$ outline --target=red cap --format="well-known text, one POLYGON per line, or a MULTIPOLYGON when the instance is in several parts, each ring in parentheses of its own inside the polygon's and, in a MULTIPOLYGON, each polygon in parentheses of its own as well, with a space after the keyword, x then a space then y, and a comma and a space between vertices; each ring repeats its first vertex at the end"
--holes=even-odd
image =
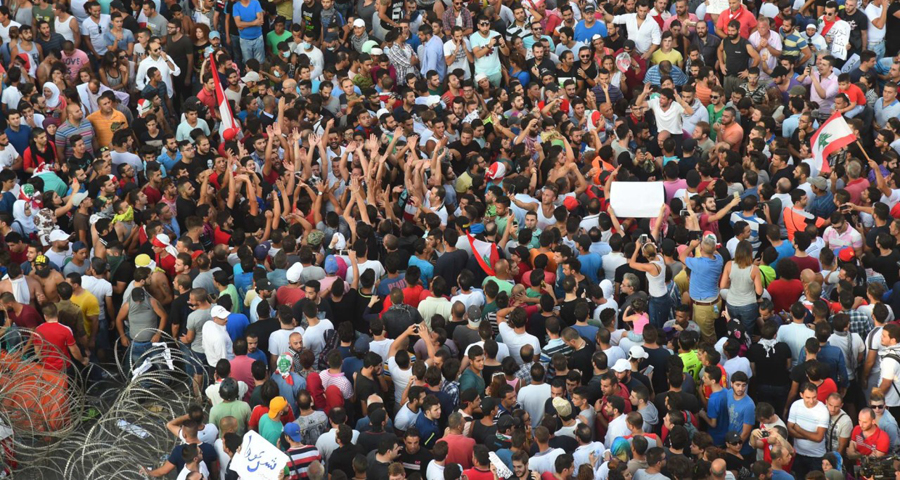
POLYGON ((563 205, 564 203, 564 205, 568 211, 574 211, 579 205, 579 203, 577 199, 573 196, 567 196, 564 200, 563 205))
POLYGON ((839 259, 844 262, 852 262, 855 258, 855 250, 851 247, 846 247, 840 251, 839 255, 839 259))

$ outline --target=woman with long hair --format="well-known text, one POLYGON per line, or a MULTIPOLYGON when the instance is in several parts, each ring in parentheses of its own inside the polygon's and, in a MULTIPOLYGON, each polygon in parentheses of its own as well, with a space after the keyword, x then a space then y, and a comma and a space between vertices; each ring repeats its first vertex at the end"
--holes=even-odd
POLYGON ((631 268, 645 273, 648 281, 649 299, 649 313, 650 323, 654 326, 661 329, 669 319, 671 307, 671 303, 666 283, 666 266, 664 258, 658 254, 656 246, 648 240, 640 244, 640 248, 635 248, 634 252, 628 263, 631 268), (641 263, 637 261, 639 251, 649 263, 641 263))
MULTIPOLYGON (((726 307, 731 317, 740 320, 748 334, 752 333, 759 318, 759 311, 756 297, 763 294, 762 276, 758 268, 753 261, 753 252, 751 243, 746 240, 740 240, 735 249, 734 258, 725 265, 720 282, 720 289, 728 289, 726 307)), ((738 222, 734 225, 736 229, 741 227, 740 223, 744 223, 743 227, 749 229, 745 222, 738 222)), ((735 230, 736 234, 743 233, 735 230)))
POLYGON ((116 52, 108 51, 102 58, 99 70, 99 79, 102 84, 116 91, 123 90, 128 86, 128 68, 120 63, 116 52))
MULTIPOLYGON (((209 36, 211 31, 209 26, 202 23, 199 23, 195 25, 193 34, 191 36, 192 43, 193 43, 195 59, 205 58, 208 54, 207 50, 210 46, 210 40, 209 36)), ((195 60, 194 66, 198 75, 203 62, 195 60)))

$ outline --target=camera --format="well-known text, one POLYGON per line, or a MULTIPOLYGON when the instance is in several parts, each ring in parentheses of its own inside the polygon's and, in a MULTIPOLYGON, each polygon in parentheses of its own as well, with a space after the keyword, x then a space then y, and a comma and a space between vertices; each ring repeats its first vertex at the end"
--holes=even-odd
POLYGON ((870 457, 866 456, 862 457, 861 461, 859 474, 864 477, 871 478, 875 480, 894 480, 896 471, 895 463, 900 461, 900 457, 893 455, 882 457, 870 457))
POLYGON ((760 438, 768 438, 770 434, 770 432, 766 430, 761 430, 760 433, 760 438))

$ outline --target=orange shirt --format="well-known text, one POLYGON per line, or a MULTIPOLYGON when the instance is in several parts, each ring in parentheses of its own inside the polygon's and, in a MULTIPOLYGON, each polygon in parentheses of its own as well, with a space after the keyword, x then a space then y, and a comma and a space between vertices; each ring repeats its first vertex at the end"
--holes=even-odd
POLYGON ((712 92, 708 86, 703 86, 699 84, 695 84, 695 97, 699 99, 704 106, 705 107, 710 104, 710 96, 712 92))
POLYGON ((730 144, 732 151, 739 152, 744 136, 743 128, 736 121, 724 129, 718 139, 719 140, 724 141, 730 144))
POLYGON ((128 121, 124 114, 114 109, 110 118, 107 118, 98 110, 89 115, 86 119, 92 124, 95 134, 99 147, 110 147, 114 133, 119 130, 128 127, 128 121))

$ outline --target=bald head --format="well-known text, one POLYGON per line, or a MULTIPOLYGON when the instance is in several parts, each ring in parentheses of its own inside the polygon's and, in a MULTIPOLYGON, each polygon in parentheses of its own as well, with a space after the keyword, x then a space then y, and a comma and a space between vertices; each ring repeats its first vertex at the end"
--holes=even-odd
POLYGON ((778 192, 784 194, 790 193, 791 189, 791 181, 787 178, 780 178, 776 185, 778 192))
POLYGON ((509 270, 509 264, 507 260, 503 259, 499 260, 495 263, 495 270, 497 274, 507 274, 509 270))
POLYGON ((804 269, 801 273, 801 280, 804 285, 808 285, 816 280, 816 274, 810 269, 804 269))
POLYGON ((711 465, 710 472, 714 477, 719 478, 724 478, 726 473, 726 461, 720 458, 713 461, 711 465))
POLYGON ((220 433, 220 437, 224 437, 225 434, 230 433, 238 433, 238 421, 236 417, 230 416, 221 418, 219 427, 220 433))

